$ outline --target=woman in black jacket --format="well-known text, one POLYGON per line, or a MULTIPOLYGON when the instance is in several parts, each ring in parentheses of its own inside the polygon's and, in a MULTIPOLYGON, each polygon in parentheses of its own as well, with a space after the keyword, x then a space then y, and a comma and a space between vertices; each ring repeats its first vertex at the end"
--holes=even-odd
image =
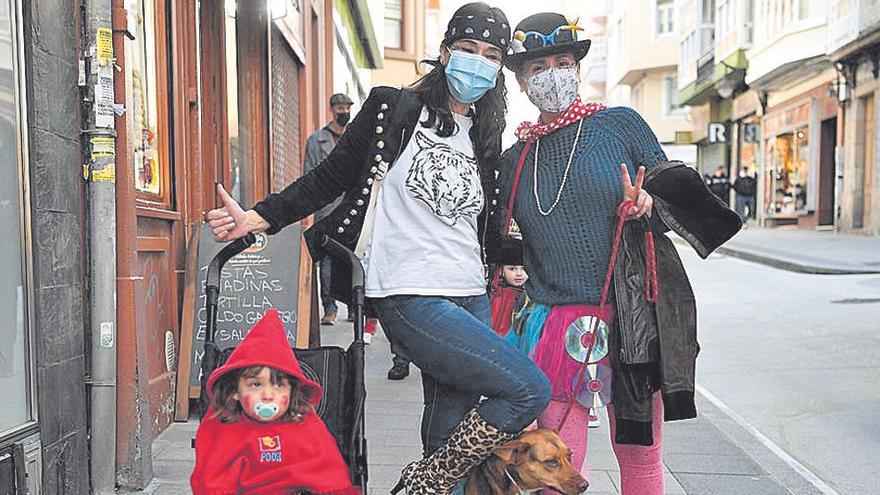
MULTIPOLYGON (((305 233, 314 259, 323 257, 319 241, 327 234, 356 252, 365 263, 368 304, 391 337, 422 371, 425 403, 421 434, 426 458, 407 465, 399 485, 412 494, 448 493, 452 486, 499 445, 512 438, 537 417, 549 401, 549 385, 543 374, 526 358, 494 334, 485 290, 484 263, 518 263, 519 259, 502 256, 509 250, 501 249, 497 223, 497 167, 506 106, 501 64, 508 51, 510 27, 502 11, 482 3, 471 3, 460 8, 449 23, 434 69, 409 89, 375 88, 329 157, 305 176, 245 212, 219 187, 225 205, 207 215, 218 241, 228 241, 252 232, 275 233, 288 224, 300 220, 343 194, 342 204, 305 233)), ((334 269, 333 296, 346 301, 347 275, 334 269)))

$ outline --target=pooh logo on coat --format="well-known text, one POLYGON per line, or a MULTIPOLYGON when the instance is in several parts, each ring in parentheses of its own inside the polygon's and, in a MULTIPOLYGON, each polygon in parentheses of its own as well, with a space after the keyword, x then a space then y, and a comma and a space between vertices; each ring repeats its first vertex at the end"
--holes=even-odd
POLYGON ((466 155, 446 144, 434 142, 417 129, 414 135, 418 150, 413 157, 411 166, 406 181, 407 188, 416 198, 420 200, 446 224, 454 225, 460 217, 475 215, 481 211, 484 199, 477 162, 475 158, 466 155))
POLYGON ((282 462, 282 456, 280 436, 277 435, 273 436, 263 436, 258 439, 260 450, 260 463, 277 462, 282 462))

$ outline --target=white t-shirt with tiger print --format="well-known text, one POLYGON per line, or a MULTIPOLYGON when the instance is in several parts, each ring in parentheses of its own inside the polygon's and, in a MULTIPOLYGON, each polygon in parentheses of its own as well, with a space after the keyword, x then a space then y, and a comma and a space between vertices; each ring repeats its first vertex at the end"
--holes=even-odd
MULTIPOLYGON (((485 283, 477 227, 477 217, 484 205, 484 194, 469 132, 473 122, 469 117, 453 114, 458 130, 454 135, 444 138, 419 123, 408 143, 379 186, 375 205, 372 234, 364 254, 366 273, 365 289, 367 297, 383 297, 393 295, 473 296, 485 293, 485 283)), ((419 122, 426 120, 427 110, 423 108, 419 122)))

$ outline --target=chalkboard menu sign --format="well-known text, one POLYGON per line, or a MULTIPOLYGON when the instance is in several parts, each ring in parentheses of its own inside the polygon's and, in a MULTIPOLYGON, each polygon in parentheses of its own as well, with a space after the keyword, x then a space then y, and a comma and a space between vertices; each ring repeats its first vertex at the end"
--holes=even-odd
MULTIPOLYGON (((251 248, 229 260, 221 272, 215 341, 221 349, 237 346, 268 309, 277 308, 291 345, 295 344, 297 321, 297 309, 300 261, 301 231, 297 223, 272 236, 257 234, 257 241, 251 248)), ((200 231, 197 263, 198 271, 196 283, 197 293, 194 306, 189 384, 198 386, 207 324, 206 299, 204 291, 207 269, 212 259, 226 243, 215 242, 209 225, 203 224, 200 231)))

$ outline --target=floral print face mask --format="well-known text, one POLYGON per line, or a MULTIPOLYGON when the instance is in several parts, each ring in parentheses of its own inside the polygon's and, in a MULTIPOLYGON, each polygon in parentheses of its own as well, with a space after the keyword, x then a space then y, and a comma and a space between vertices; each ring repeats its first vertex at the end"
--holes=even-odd
POLYGON ((544 112, 557 113, 567 109, 575 100, 578 96, 578 87, 579 81, 576 67, 554 67, 528 78, 528 96, 531 102, 544 112))

